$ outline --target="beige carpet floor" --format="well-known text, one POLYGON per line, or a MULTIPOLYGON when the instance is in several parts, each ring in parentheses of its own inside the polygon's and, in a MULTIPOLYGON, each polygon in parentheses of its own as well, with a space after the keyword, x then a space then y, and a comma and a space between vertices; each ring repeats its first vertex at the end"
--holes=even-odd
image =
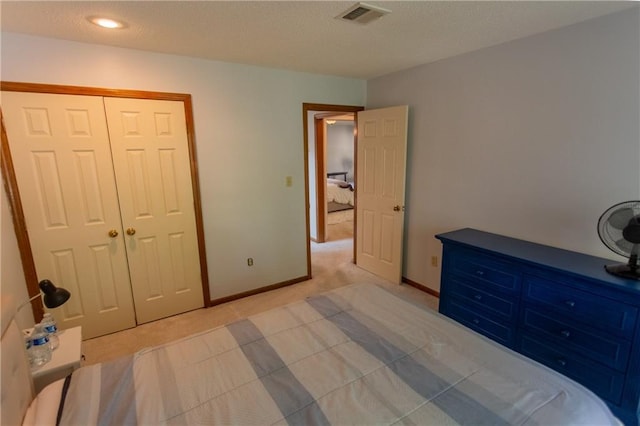
POLYGON ((366 271, 353 264, 353 221, 348 221, 329 226, 327 242, 320 244, 312 243, 312 279, 286 287, 255 295, 209 308, 200 309, 138 326, 134 328, 84 341, 82 348, 85 359, 82 365, 89 365, 114 359, 120 356, 133 353, 143 348, 160 344, 227 323, 261 312, 299 300, 311 295, 354 283, 366 282, 375 283, 389 289, 404 298, 437 310, 438 299, 430 295, 405 284, 399 285, 393 284, 366 271))

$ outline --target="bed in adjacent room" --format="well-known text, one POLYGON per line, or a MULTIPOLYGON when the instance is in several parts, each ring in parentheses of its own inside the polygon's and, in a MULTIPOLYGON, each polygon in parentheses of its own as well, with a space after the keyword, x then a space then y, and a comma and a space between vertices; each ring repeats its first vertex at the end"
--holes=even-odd
POLYGON ((327 185, 326 198, 330 207, 333 206, 333 208, 328 208, 329 212, 350 209, 352 209, 354 205, 354 188, 353 183, 333 178, 327 178, 327 185))
POLYGON ((326 190, 327 210, 328 215, 327 220, 327 224, 337 224, 349 221, 353 221, 354 197, 354 184, 347 181, 347 172, 337 172, 335 173, 327 173, 327 186, 326 190), (344 180, 336 179, 335 176, 342 176, 344 180))
MULTIPOLYGON (((160 346, 149 348, 114 361, 80 368, 65 382, 56 382, 43 390, 25 412, 26 405, 14 414, 15 424, 54 424, 59 415, 59 424, 278 424, 282 425, 347 424, 563 424, 618 424, 606 405, 590 391, 559 374, 498 345, 427 308, 404 300, 383 287, 371 284, 353 284, 160 346)), ((23 354, 25 343, 3 327, 2 348, 2 389, 3 425, 6 405, 15 403, 16 395, 30 395, 29 375, 13 374, 5 364, 5 354, 23 354), (14 378, 9 389, 5 387, 5 373, 14 378)))

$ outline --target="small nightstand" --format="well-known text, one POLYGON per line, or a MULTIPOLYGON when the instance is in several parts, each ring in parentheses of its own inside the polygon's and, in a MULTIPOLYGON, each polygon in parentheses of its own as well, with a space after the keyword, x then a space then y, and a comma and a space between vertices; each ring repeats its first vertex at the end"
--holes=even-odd
POLYGON ((36 393, 38 393, 49 384, 57 380, 64 378, 80 367, 82 354, 81 349, 82 334, 80 326, 58 331, 59 341, 59 345, 52 353, 52 359, 47 363, 41 366, 31 369, 32 376, 36 393))

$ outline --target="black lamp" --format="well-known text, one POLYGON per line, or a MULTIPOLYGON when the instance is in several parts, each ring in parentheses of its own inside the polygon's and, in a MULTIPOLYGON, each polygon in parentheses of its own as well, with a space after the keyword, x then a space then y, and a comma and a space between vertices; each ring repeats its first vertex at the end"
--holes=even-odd
MULTIPOLYGON (((45 306, 50 309, 59 307, 67 301, 71 296, 69 291, 63 288, 57 288, 49 279, 45 279, 39 282, 39 286, 40 290, 44 295, 43 300, 45 306)), ((18 307, 18 311, 24 306, 35 299, 40 296, 40 292, 38 294, 30 298, 29 300, 18 307)))
POLYGON ((41 291, 44 295, 43 300, 46 307, 52 309, 60 306, 66 302, 70 297, 70 292, 63 288, 57 288, 49 279, 45 279, 39 282, 39 286, 41 291))

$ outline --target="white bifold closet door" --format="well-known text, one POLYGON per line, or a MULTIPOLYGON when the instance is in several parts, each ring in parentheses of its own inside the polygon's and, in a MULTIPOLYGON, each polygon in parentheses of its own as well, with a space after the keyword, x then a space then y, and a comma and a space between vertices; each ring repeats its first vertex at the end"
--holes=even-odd
POLYGON ((86 339, 204 306, 184 107, 183 102, 89 96, 10 92, 2 92, 2 108, 14 167, 38 279, 47 278, 72 292, 71 300, 53 312, 62 328, 81 325, 86 339))

